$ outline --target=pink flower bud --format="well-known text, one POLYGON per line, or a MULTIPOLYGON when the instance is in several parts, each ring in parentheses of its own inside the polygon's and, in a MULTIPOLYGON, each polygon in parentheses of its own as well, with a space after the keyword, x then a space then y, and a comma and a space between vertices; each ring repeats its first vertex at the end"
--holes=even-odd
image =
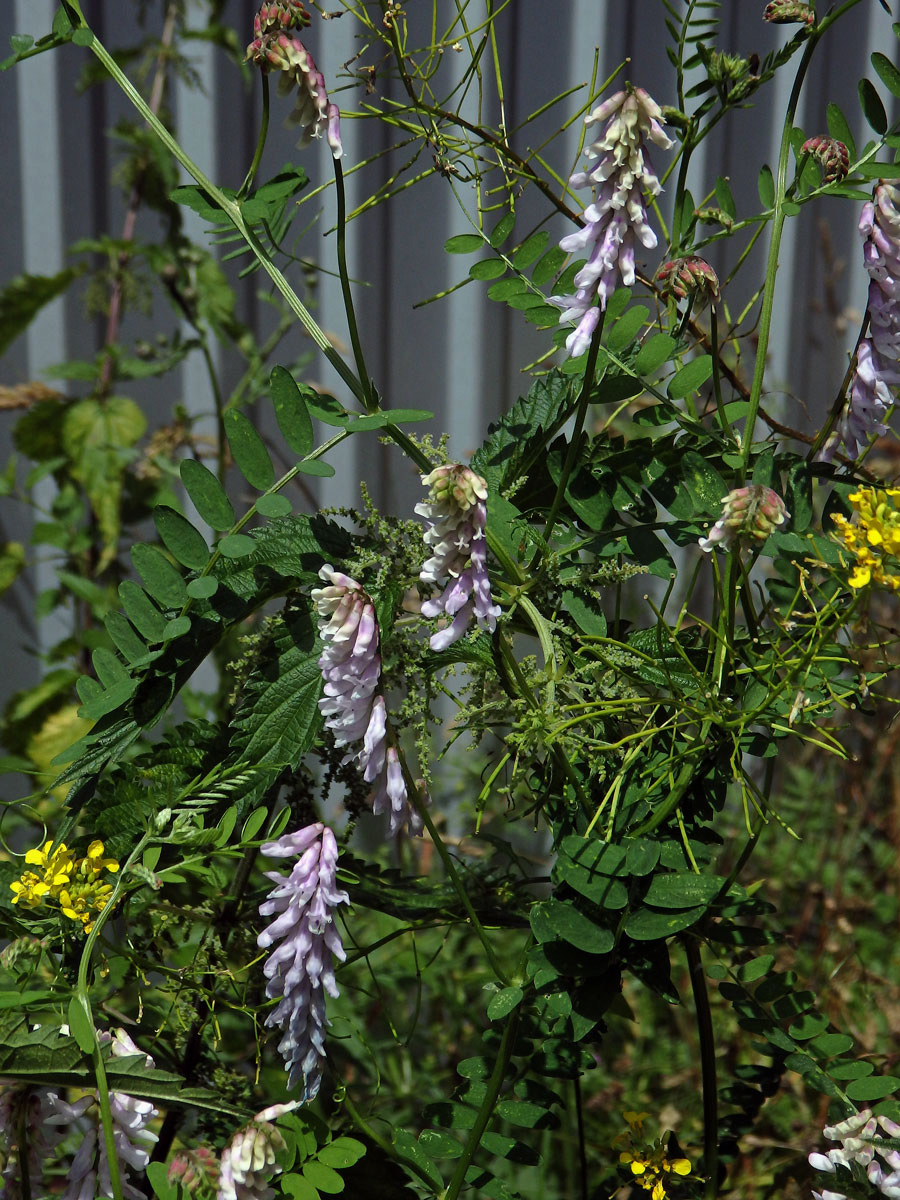
POLYGON ((773 23, 795 23, 804 24, 811 28, 815 25, 815 13, 809 4, 801 2, 801 0, 770 0, 764 11, 764 20, 773 23))
POLYGON ((718 277, 708 262, 697 256, 686 256, 676 259, 667 261, 658 269, 655 278, 660 287, 660 293, 664 296, 672 296, 681 301, 690 297, 699 311, 710 301, 717 301, 720 297, 720 291, 718 277))
POLYGON ((845 177, 849 169, 849 152, 847 147, 843 142, 825 135, 820 135, 807 139, 801 147, 801 153, 808 153, 820 163, 823 169, 823 177, 825 182, 835 182, 845 177))
POLYGON ((704 552, 712 551, 718 543, 728 550, 739 537, 748 537, 760 542, 765 541, 790 515, 780 497, 772 489, 756 485, 750 485, 730 491, 723 499, 723 513, 706 538, 700 539, 699 544, 704 552))

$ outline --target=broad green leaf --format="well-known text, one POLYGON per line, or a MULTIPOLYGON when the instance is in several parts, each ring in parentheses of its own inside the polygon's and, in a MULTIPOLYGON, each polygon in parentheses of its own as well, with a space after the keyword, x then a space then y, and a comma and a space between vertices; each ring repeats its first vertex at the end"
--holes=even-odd
POLYGON ((512 213, 507 213, 500 219, 491 232, 488 239, 492 248, 496 249, 500 247, 513 230, 515 223, 515 215, 512 213))
POLYGON ((830 1033, 817 1036, 810 1042, 810 1048, 823 1057, 830 1057, 844 1053, 853 1048, 853 1037, 843 1034, 830 1033))
POLYGON ((480 235, 474 234, 459 234, 448 239, 444 244, 444 248, 446 252, 456 254, 473 253, 478 251, 484 246, 484 240, 480 235))
POLYGON ((520 987, 514 986, 501 989, 492 996, 487 1006, 487 1016, 490 1021, 495 1021, 504 1018, 521 1003, 524 993, 520 987))
POLYGON ((643 305, 637 305, 626 311, 623 315, 612 327, 607 339, 607 346, 615 353, 620 353, 633 342, 649 317, 649 309, 643 305))
MULTIPOLYGON (((198 186, 194 185, 186 185, 175 188, 170 194, 170 199, 177 204, 184 205, 198 213, 205 222, 217 223, 223 220, 224 213, 218 204, 211 196, 198 186)), ((235 193, 229 189, 222 188, 223 193, 227 195, 229 199, 234 199, 235 193)))
POLYGON ((78 711, 78 715, 86 720, 97 721, 108 714, 116 711, 128 702, 137 688, 137 679, 128 679, 114 684, 86 701, 78 711))
POLYGON ((148 647, 137 634, 128 620, 120 612, 111 612, 104 619, 104 623, 112 641, 129 662, 134 663, 144 658, 148 653, 148 647))
POLYGON ((852 1101, 868 1103, 883 1099, 897 1092, 900 1087, 900 1078, 887 1075, 852 1081, 846 1088, 846 1094, 852 1101))
POLYGON ((700 388, 712 374, 713 365, 711 355, 703 354, 692 360, 678 370, 669 382, 667 391, 670 398, 674 400, 682 399, 700 388))
POLYGON ((256 510, 259 514, 268 518, 276 518, 288 515, 294 510, 289 498, 281 493, 269 493, 260 497, 256 503, 256 510))
POLYGON ((235 521, 234 509, 217 477, 203 464, 193 459, 184 459, 180 464, 179 470, 181 479, 186 491, 201 518, 215 531, 229 530, 235 521))
POLYGON ((613 948, 615 941, 612 931, 597 924, 571 904, 551 897, 533 906, 529 914, 533 933, 538 941, 546 941, 548 928, 551 934, 588 953, 599 954, 606 953, 613 948))
POLYGON ((800 1020, 789 1027, 789 1034, 799 1041, 806 1041, 823 1032, 829 1024, 828 1018, 820 1014, 806 1013, 800 1020))
POLYGON ((679 911, 660 911, 643 907, 631 913, 627 918, 625 924, 625 933, 631 938, 638 941, 650 941, 664 939, 696 923, 706 911, 706 906, 679 911))
POLYGON ((504 1099, 499 1101, 496 1107, 497 1116, 511 1123, 522 1127, 535 1129, 552 1127, 558 1124, 558 1120, 554 1114, 540 1104, 526 1101, 508 1100, 504 1099))
POLYGON ((674 874, 656 874, 653 878, 644 899, 646 903, 662 908, 688 908, 700 904, 708 903, 718 895, 725 881, 719 876, 685 872, 674 874))
POLYGON ((167 622, 163 635, 163 640, 167 642, 186 635, 190 631, 192 623, 190 617, 185 615, 174 618, 167 622))
POLYGON ((127 617, 140 634, 149 642, 158 642, 162 641, 167 621, 164 616, 140 587, 130 580, 125 580, 119 586, 118 593, 127 617))
POLYGON ((775 963, 775 957, 771 955, 763 955, 739 966, 736 973, 739 979, 746 983, 753 982, 767 975, 775 963))
POLYGON ((591 873, 613 877, 627 874, 626 859, 627 855, 626 846, 606 842, 600 839, 590 839, 574 835, 564 838, 559 848, 558 868, 562 879, 566 877, 559 862, 563 860, 591 873))
POLYGON ((858 90, 860 102, 866 121, 877 134, 882 135, 886 132, 888 125, 888 118, 883 104, 874 86, 868 78, 862 78, 858 84, 858 90))
POLYGON ((181 607, 187 599, 187 591, 184 579, 167 557, 157 547, 137 542, 131 549, 132 561, 148 593, 165 608, 174 608, 181 607))
POLYGON ((91 657, 94 671, 103 687, 110 687, 117 683, 130 679, 128 670, 120 659, 111 651, 101 646, 94 650, 91 657))
POLYGON ((528 266, 538 258, 543 251, 549 239, 549 233, 545 230, 540 230, 525 240, 512 256, 513 265, 517 270, 521 270, 528 266))
POLYGON ((488 289, 488 297, 494 301, 507 302, 513 298, 523 295, 534 298, 536 302, 540 302, 540 298, 527 290, 527 286, 519 277, 500 280, 488 289))
POLYGON ((249 484, 260 491, 266 491, 275 481, 275 472, 265 445, 248 418, 242 413, 232 409, 225 413, 224 422, 227 439, 236 465, 249 484))
POLYGON ((190 568, 200 570, 207 565, 209 557, 209 548, 201 533, 183 516, 167 506, 159 504, 153 511, 153 519, 161 539, 177 561, 190 568))
POLYGON ((274 366, 270 378, 270 390, 276 418, 281 433, 290 449, 302 458, 309 454, 314 444, 314 434, 311 417, 302 392, 291 375, 284 367, 274 366))
POLYGON ((505 273, 507 269, 506 263, 500 259, 484 259, 473 263, 469 270, 469 276, 473 279, 482 281, 486 280, 497 279, 505 273))
POLYGON ((525 313, 525 320, 542 328, 547 328, 560 323, 560 310, 548 304, 539 304, 529 307, 525 313))
POLYGON ((225 557, 235 559, 242 558, 254 552, 256 548, 255 539, 245 534, 237 533, 224 536, 217 544, 217 548, 225 557))
POLYGON ((562 267, 567 255, 558 247, 552 247, 536 264, 532 272, 532 280, 536 286, 541 287, 552 279, 562 267))
POLYGON ((759 173, 757 186, 760 200, 764 209, 770 209, 774 206, 775 198, 775 189, 774 178, 771 169, 768 165, 763 165, 759 173))
POLYGON ((319 1161, 335 1169, 348 1168, 365 1156, 366 1145, 359 1140, 346 1136, 342 1136, 320 1148, 317 1155, 319 1161))
POLYGON ((669 551, 653 530, 645 527, 637 527, 629 530, 625 537, 626 544, 631 555, 637 562, 647 567, 649 573, 668 580, 673 569, 673 562, 669 551))
POLYGON ((211 576, 201 576, 188 582, 187 587, 187 591, 189 596, 194 599, 204 599, 209 598, 214 595, 218 588, 218 580, 211 576))
POLYGON ((73 994, 69 1001, 67 1009, 67 1016, 70 1033, 81 1051, 87 1055, 91 1052, 95 1044, 95 1030, 92 1022, 85 1009, 79 996, 73 994))
POLYGON ((656 867, 660 854, 660 846, 658 842, 642 838, 630 838, 625 843, 626 852, 625 871, 628 875, 641 876, 649 874, 656 867))
POLYGON ((80 272, 74 269, 67 269, 53 276, 31 275, 19 275, 12 279, 0 293, 0 356, 4 353, 8 346, 27 328, 43 307, 65 292, 80 272))
POLYGON ((840 1080, 858 1080, 874 1075, 874 1064, 865 1060, 843 1060, 831 1065, 828 1069, 833 1078, 840 1080))
POLYGON ((607 632, 607 620, 597 601, 588 599, 570 589, 562 591, 561 597, 565 610, 572 618, 579 629, 589 636, 605 636, 607 632))
POLYGON ((145 1173, 158 1200, 178 1200, 179 1186, 169 1181, 167 1164, 161 1162, 152 1162, 147 1165, 145 1173))
POLYGON ((396 425, 433 419, 434 415, 433 411, 429 410, 409 408, 400 408, 396 409, 384 409, 383 413, 387 419, 387 424, 396 425))
POLYGON ((320 1194, 311 1181, 306 1179, 301 1175, 293 1173, 286 1175, 280 1176, 278 1180, 279 1190, 285 1195, 292 1197, 292 1200, 321 1200, 320 1194))
POLYGON ((637 375, 648 375, 654 372, 670 359, 676 343, 675 339, 666 333, 657 333, 648 339, 642 346, 632 364, 632 368, 637 375))
POLYGON ((331 1194, 340 1194, 344 1189, 344 1181, 338 1172, 318 1161, 313 1160, 303 1163, 301 1170, 303 1177, 312 1184, 320 1193, 331 1194))

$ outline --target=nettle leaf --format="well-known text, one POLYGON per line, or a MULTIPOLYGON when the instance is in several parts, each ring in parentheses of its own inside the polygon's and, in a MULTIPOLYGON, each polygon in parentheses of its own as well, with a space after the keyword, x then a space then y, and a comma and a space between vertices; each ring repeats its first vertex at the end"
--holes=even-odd
POLYGON ((233 506, 219 480, 205 465, 194 459, 184 459, 180 464, 179 471, 182 482, 188 495, 201 518, 215 531, 224 531, 230 529, 235 522, 235 512, 233 506))
POLYGON ((226 434, 235 463, 249 484, 260 491, 266 491, 275 481, 275 472, 268 452, 262 439, 248 418, 238 411, 231 409, 225 413, 224 422, 226 434))
POLYGON ((0 293, 0 355, 27 328, 42 308, 64 293, 81 272, 70 268, 52 276, 33 275, 23 274, 12 279, 0 293))
POLYGON ((291 375, 284 367, 274 366, 270 378, 270 390, 277 423, 287 445, 301 458, 310 453, 314 444, 314 434, 311 416, 302 392, 291 375))
MULTIPOLYGON (((218 223, 222 221, 225 212, 214 198, 197 185, 185 185, 175 188, 170 194, 170 199, 177 204, 187 206, 200 215, 203 220, 213 223, 218 223)), ((232 189, 222 188, 221 190, 228 199, 235 199, 236 194, 232 189)))
POLYGON ((318 701, 321 694, 322 678, 318 662, 321 646, 317 639, 311 609, 298 602, 275 621, 271 635, 244 687, 234 720, 237 732, 236 743, 245 758, 255 763, 275 763, 296 766, 313 741, 321 723, 318 701))
POLYGON ((520 397, 498 423, 489 427, 488 436, 481 448, 472 456, 471 467, 486 478, 492 491, 499 492, 527 472, 544 447, 565 422, 572 404, 572 383, 556 369, 535 382, 525 397, 520 397))

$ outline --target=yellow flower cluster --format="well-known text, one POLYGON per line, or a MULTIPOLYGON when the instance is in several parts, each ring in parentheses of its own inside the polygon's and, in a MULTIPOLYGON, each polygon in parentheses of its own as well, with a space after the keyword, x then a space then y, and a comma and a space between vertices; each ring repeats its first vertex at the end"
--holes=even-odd
POLYGON ((857 519, 855 524, 839 513, 833 517, 842 545, 855 560, 848 582, 852 588, 860 589, 874 582, 900 591, 900 511, 895 498, 900 497, 900 488, 882 490, 869 487, 863 487, 849 496, 857 519))
POLYGON ((101 878, 103 870, 113 873, 119 871, 119 863, 114 859, 104 857, 104 845, 100 840, 95 840, 90 843, 85 856, 79 858, 62 843, 54 848, 51 841, 47 841, 42 848, 28 851, 24 861, 33 869, 26 870, 18 880, 10 884, 14 904, 20 903, 29 908, 36 908, 49 903, 55 904, 68 919, 79 922, 84 933, 89 933, 93 926, 94 917, 106 907, 113 890, 112 885, 101 878))
POLYGON ((684 1176, 691 1172, 691 1162, 685 1158, 667 1159, 662 1143, 658 1143, 649 1149, 643 1143, 643 1122, 649 1113, 625 1111, 623 1115, 629 1127, 629 1131, 618 1136, 613 1144, 619 1144, 626 1141, 630 1144, 630 1148, 621 1152, 619 1156, 620 1163, 629 1166, 636 1183, 651 1193, 650 1200, 666 1200, 671 1175, 684 1176))

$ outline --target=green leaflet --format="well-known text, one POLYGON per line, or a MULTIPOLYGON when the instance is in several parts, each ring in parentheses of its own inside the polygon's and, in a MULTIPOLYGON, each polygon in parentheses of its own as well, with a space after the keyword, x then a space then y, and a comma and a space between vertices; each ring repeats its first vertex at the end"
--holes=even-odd
POLYGON ((180 465, 180 477, 187 493, 202 519, 216 531, 224 531, 230 529, 235 522, 235 512, 232 504, 216 476, 203 464, 193 459, 183 459, 180 465))
POLYGON ((224 420, 226 434, 235 463, 249 484, 260 491, 266 491, 275 481, 275 472, 265 444, 253 425, 245 415, 233 409, 226 412, 224 420))
POLYGON ((274 366, 270 378, 270 391, 276 418, 281 433, 289 447, 301 458, 310 453, 314 444, 314 435, 311 417, 303 393, 287 370, 280 366, 274 366))

